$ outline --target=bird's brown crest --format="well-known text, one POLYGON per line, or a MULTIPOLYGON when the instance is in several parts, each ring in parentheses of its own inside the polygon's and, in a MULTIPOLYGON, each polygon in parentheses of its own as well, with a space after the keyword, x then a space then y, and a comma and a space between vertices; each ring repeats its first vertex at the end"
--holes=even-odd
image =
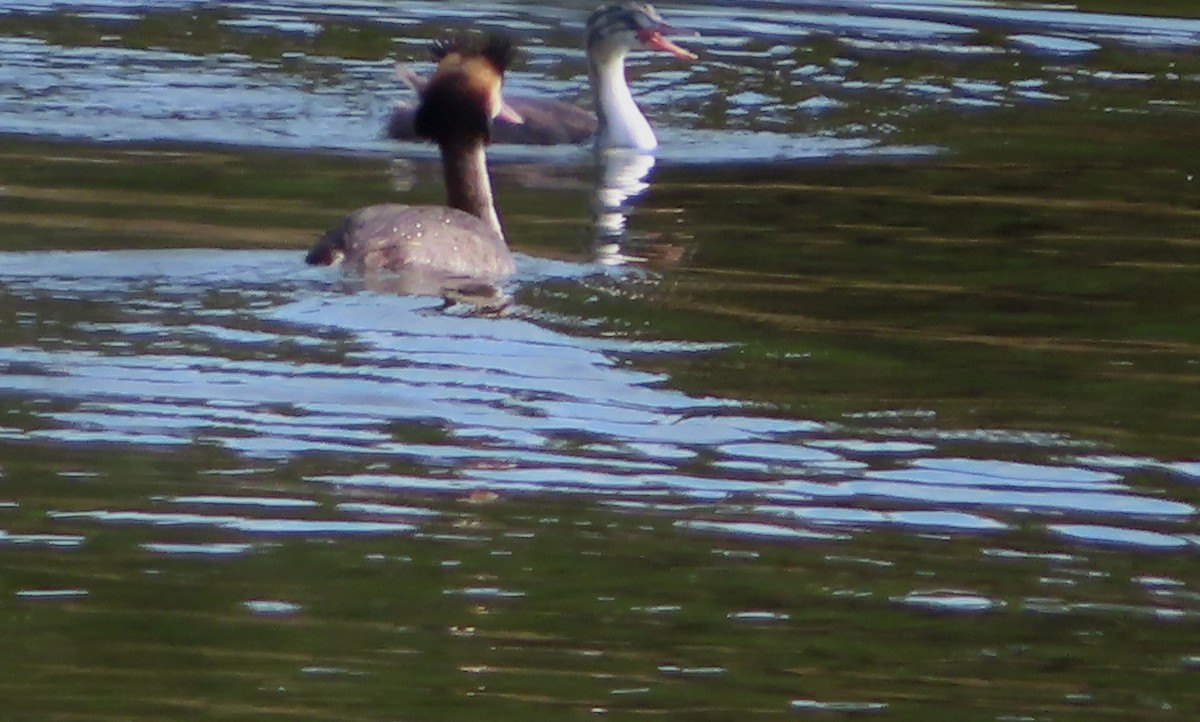
POLYGON ((435 41, 431 47, 433 58, 440 63, 452 55, 463 57, 479 57, 485 59, 492 67, 497 74, 503 74, 514 62, 516 55, 516 46, 509 37, 494 33, 483 35, 458 34, 435 41))
POLYGON ((423 93, 414 121, 416 134, 439 143, 488 141, 491 118, 499 111, 499 93, 504 70, 512 63, 516 48, 507 37, 498 35, 476 36, 459 35, 433 43, 432 52, 438 64, 423 93))

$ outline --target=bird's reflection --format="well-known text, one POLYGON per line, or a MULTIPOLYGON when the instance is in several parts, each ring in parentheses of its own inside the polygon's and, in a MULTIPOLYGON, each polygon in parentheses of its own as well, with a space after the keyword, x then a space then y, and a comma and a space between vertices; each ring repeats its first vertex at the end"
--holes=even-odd
POLYGON ((650 188, 650 178, 656 162, 655 156, 645 152, 628 149, 597 149, 595 156, 596 184, 592 202, 594 230, 593 249, 594 259, 597 263, 608 265, 655 262, 671 264, 682 258, 684 249, 676 244, 663 242, 654 236, 630 232, 627 227, 628 217, 633 212, 638 199, 650 188))

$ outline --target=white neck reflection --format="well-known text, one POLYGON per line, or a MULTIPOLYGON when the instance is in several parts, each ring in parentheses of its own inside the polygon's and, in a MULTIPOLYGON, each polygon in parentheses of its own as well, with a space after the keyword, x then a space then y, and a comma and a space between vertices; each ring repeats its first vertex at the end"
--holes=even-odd
POLYGON ((626 149, 606 149, 597 152, 597 181, 593 203, 596 261, 604 264, 615 265, 646 260, 626 253, 630 244, 626 229, 628 216, 632 209, 632 203, 649 188, 648 178, 655 164, 655 157, 648 153, 626 149))

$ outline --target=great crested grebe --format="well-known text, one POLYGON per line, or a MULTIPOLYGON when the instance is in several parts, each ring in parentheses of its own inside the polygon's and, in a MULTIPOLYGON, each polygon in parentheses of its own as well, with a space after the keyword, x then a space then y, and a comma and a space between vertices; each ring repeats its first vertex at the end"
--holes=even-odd
POLYGON ((492 35, 478 42, 460 38, 433 46, 438 65, 423 92, 414 117, 416 133, 439 146, 449 207, 384 204, 360 208, 324 234, 308 253, 306 262, 313 265, 329 265, 343 259, 361 269, 409 272, 442 278, 497 279, 513 273, 514 266, 493 201, 485 154, 491 122, 502 110, 501 88, 503 73, 513 58, 514 49, 509 39, 492 35))
MULTIPOLYGON (((649 123, 636 104, 625 78, 625 58, 630 51, 641 48, 663 51, 681 59, 696 59, 695 55, 664 37, 671 29, 651 5, 637 2, 624 2, 598 8, 587 21, 586 50, 596 115, 569 103, 546 99, 511 97, 505 103, 524 120, 518 123, 498 118, 492 129, 492 142, 499 143, 541 145, 582 143, 591 137, 599 148, 624 148, 647 151, 657 148, 657 140, 649 123)), ((387 127, 387 136, 400 140, 415 139, 414 108, 401 104, 394 109, 387 127)), ((398 76, 416 90, 420 90, 422 81, 405 68, 398 68, 398 76)))

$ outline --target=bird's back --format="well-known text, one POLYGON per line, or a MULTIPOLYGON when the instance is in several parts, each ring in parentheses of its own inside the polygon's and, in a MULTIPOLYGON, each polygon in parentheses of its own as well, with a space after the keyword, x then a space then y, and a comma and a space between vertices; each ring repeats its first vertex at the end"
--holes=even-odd
MULTIPOLYGON (((490 141, 494 144, 539 145, 580 144, 591 138, 597 129, 597 119, 591 112, 570 103, 549 99, 511 97, 506 99, 507 105, 522 116, 523 122, 518 123, 501 118, 494 119, 490 132, 490 141)), ((415 106, 402 104, 394 107, 389 118, 386 131, 388 137, 397 140, 412 141, 421 140, 414 127, 415 106)))
POLYGON ((324 234, 311 249, 306 260, 311 265, 325 265, 335 262, 341 253, 346 263, 364 270, 398 272, 418 271, 449 277, 461 277, 485 280, 504 277, 514 272, 514 260, 504 240, 495 234, 487 223, 475 216, 450 207, 380 204, 359 209, 324 234))

